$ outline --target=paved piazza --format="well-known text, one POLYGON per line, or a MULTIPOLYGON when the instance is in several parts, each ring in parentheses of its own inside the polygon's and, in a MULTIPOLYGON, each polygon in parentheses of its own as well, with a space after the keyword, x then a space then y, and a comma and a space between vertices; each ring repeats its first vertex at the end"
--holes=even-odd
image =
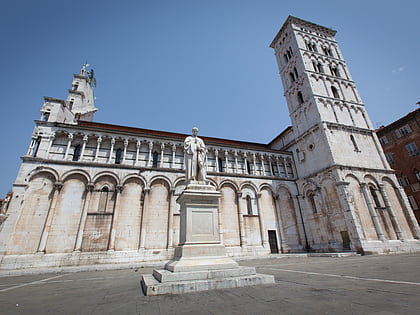
POLYGON ((294 257, 252 260, 241 260, 240 264, 246 266, 256 266, 259 273, 273 274, 277 282, 273 285, 256 286, 172 296, 143 296, 139 286, 141 275, 151 273, 153 268, 147 267, 135 269, 79 272, 46 273, 34 275, 8 276, 0 277, 0 314, 188 314, 420 314, 420 274, 418 270, 420 262, 420 254, 405 255, 373 256, 355 256, 338 258, 326 257, 294 257))

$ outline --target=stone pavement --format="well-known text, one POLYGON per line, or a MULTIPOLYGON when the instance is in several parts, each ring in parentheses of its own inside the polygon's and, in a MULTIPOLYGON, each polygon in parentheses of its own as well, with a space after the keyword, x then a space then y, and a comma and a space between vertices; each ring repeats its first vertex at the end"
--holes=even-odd
POLYGON ((150 274, 153 268, 149 267, 131 269, 22 275, 5 277, 0 277, 0 314, 187 314, 384 314, 420 314, 420 274, 418 270, 420 263, 420 254, 407 255, 331 257, 304 257, 276 258, 240 261, 241 266, 256 266, 258 272, 275 275, 276 284, 169 296, 157 296, 147 297, 142 294, 139 284, 142 274, 150 274))

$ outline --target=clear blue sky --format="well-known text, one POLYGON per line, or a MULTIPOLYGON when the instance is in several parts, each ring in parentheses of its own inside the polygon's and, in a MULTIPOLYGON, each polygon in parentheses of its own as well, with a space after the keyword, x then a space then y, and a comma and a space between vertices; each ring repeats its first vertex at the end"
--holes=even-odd
POLYGON ((269 45, 289 14, 338 30, 336 37, 374 125, 388 124, 416 108, 415 102, 420 101, 419 53, 420 43, 419 21, 420 3, 412 0, 388 1, 349 1, 211 0, 111 1, 3 0, 0 4, 0 31, 2 43, 0 51, 1 76, 0 81, 2 120, 0 133, 2 153, 0 157, 0 198, 11 188, 21 162, 20 157, 26 153, 34 125, 33 120, 38 119, 44 96, 48 96, 65 99, 74 73, 78 73, 82 64, 87 60, 95 70, 98 84, 95 93, 98 110, 95 121, 152 129, 189 133, 193 125, 199 126, 200 135, 267 143, 290 124, 287 108, 273 52, 269 45))

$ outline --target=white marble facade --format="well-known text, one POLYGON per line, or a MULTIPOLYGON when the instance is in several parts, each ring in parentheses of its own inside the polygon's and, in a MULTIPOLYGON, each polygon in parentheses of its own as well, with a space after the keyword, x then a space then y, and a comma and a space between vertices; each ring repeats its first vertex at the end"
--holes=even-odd
MULTIPOLYGON (((293 124, 267 145, 203 137, 208 149, 207 179, 222 195, 219 206, 219 234, 229 256, 255 256, 278 252, 285 253, 312 251, 321 252, 351 250, 363 253, 382 253, 419 251, 419 230, 405 195, 384 157, 366 111, 334 37, 335 31, 290 16, 271 44, 275 51, 293 124)), ((187 135, 92 122, 95 111, 93 92, 86 76, 82 73, 75 75, 66 101, 46 97, 30 143, 13 187, 13 196, 9 204, 8 218, 0 227, 1 268, 18 268, 168 260, 172 258, 179 238, 179 206, 175 201, 185 187, 183 140, 187 135)))

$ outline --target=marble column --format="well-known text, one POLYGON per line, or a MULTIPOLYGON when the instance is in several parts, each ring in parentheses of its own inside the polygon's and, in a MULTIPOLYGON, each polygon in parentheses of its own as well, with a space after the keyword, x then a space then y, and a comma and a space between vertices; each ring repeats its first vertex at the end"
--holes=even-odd
POLYGON ((69 133, 68 136, 68 140, 66 149, 65 154, 63 159, 66 160, 68 157, 69 152, 73 138, 73 134, 69 133))
POLYGON ((280 236, 280 241, 281 251, 282 253, 286 253, 290 251, 286 241, 286 238, 283 226, 283 221, 281 217, 280 208, 278 203, 279 197, 278 195, 274 196, 275 195, 272 195, 274 208, 275 208, 276 220, 277 226, 280 236))
POLYGON ((176 155, 176 151, 177 147, 176 144, 173 144, 172 147, 172 155, 171 168, 174 169, 175 169, 176 155))
POLYGON ((265 166, 264 162, 265 158, 264 155, 261 154, 260 156, 261 162, 262 176, 266 176, 265 166))
POLYGON ((149 151, 148 158, 147 167, 152 167, 153 162, 152 153, 153 147, 153 143, 151 140, 149 143, 149 151))
POLYGON ((95 153, 94 161, 97 161, 99 154, 100 146, 102 141, 102 137, 98 136, 97 141, 97 145, 95 153))
POLYGON ((381 194, 385 204, 385 206, 390 216, 391 222, 392 224, 397 237, 400 240, 404 240, 404 238, 399 224, 396 217, 389 200, 387 193, 385 189, 384 184, 379 184, 379 190, 381 194))
POLYGON ((360 185, 365 199, 367 204, 368 209, 372 219, 377 235, 379 240, 384 241, 385 239, 382 228, 381 224, 377 215, 375 207, 371 198, 368 191, 367 184, 365 183, 361 183, 360 185))
POLYGON ((46 156, 47 160, 50 156, 50 152, 55 138, 55 132, 52 132, 49 136, 49 140, 46 156))
POLYGON ((415 217, 404 191, 402 187, 394 187, 395 190, 399 199, 402 209, 406 217, 407 222, 412 232, 414 238, 416 239, 420 239, 420 228, 415 217))
POLYGON ((115 138, 111 138, 111 142, 110 140, 111 146, 108 160, 108 164, 109 162, 110 164, 112 159, 113 153, 115 142, 116 141, 115 138))
POLYGON ((120 211, 120 199, 123 188, 124 187, 119 185, 117 186, 116 187, 116 196, 114 206, 114 210, 111 227, 110 240, 108 248, 108 250, 113 251, 115 250, 115 243, 116 233, 118 222, 119 215, 120 211))
POLYGON ((43 230, 38 248, 38 252, 45 252, 48 236, 52 223, 55 212, 56 205, 59 197, 59 195, 63 185, 61 182, 56 182, 54 185, 54 192, 53 196, 47 216, 43 230))
POLYGON ((260 227, 261 237, 262 245, 264 248, 268 248, 269 246, 267 238, 263 212, 261 204, 261 198, 262 194, 261 193, 257 193, 257 197, 258 215, 260 227))
POLYGON ((126 160, 127 149, 129 141, 127 140, 129 139, 124 139, 123 157, 122 164, 125 164, 126 160))
POLYGON ((147 230, 146 225, 147 215, 147 211, 149 211, 150 188, 146 188, 145 187, 143 197, 144 195, 143 205, 142 209, 143 208, 141 221, 140 234, 139 249, 144 251, 145 247, 146 234, 147 230))
POLYGON ((174 214, 173 216, 174 203, 174 199, 175 189, 171 188, 169 193, 168 212, 168 226, 167 243, 167 247, 168 249, 172 249, 173 247, 173 220, 174 214))
POLYGON ((165 145, 163 142, 161 145, 161 151, 160 166, 158 167, 163 168, 164 166, 164 153, 165 145))
POLYGON ((136 155, 134 165, 138 165, 138 161, 140 149, 141 143, 138 139, 136 142, 136 155))
POLYGON ((83 159, 86 146, 86 145, 88 141, 88 136, 86 135, 83 136, 83 141, 80 157, 80 161, 84 160, 83 159))
POLYGON ((76 239, 74 251, 81 251, 83 237, 84 229, 86 224, 87 214, 89 210, 90 206, 90 202, 94 186, 93 183, 88 183, 87 186, 86 192, 85 199, 81 216, 79 226, 77 237, 76 239))
POLYGON ((236 195, 237 207, 238 219, 239 225, 240 239, 240 243, 242 248, 246 248, 247 247, 247 243, 245 230, 244 225, 243 212, 241 198, 242 200, 242 192, 237 192, 236 195))

